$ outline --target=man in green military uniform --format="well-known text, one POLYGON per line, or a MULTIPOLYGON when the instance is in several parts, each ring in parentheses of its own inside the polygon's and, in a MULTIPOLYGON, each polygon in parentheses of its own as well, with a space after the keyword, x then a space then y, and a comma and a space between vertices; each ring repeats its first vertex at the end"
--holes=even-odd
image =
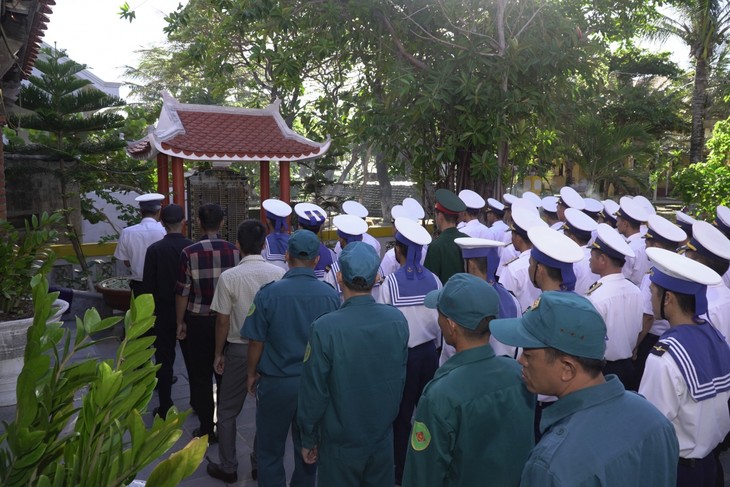
POLYGON ((430 245, 423 265, 438 277, 443 284, 453 275, 464 270, 462 257, 460 249, 453 241, 457 238, 469 236, 456 229, 460 212, 466 211, 466 205, 457 195, 446 189, 438 189, 435 193, 436 202, 434 222, 442 234, 430 245))
POLYGON ((440 327, 445 341, 456 348, 457 353, 438 369, 433 379, 426 387, 418 403, 404 473, 403 486, 517 486, 525 462, 534 443, 533 425, 535 397, 522 385, 520 367, 513 358, 497 357, 489 342, 489 324, 499 314, 499 296, 492 286, 484 280, 469 274, 460 273, 454 275, 441 290, 432 291, 426 296, 425 305, 438 310, 440 327))
POLYGON ((313 463, 318 460, 318 485, 342 487, 356 486, 393 487, 394 481, 392 423, 397 415, 405 381, 409 334, 407 320, 396 307, 376 303, 370 293, 381 261, 372 246, 362 242, 352 242, 340 253, 338 279, 345 300, 341 308, 317 319, 312 325, 309 343, 305 352, 298 402, 297 420, 301 432, 302 452, 305 462, 313 463))

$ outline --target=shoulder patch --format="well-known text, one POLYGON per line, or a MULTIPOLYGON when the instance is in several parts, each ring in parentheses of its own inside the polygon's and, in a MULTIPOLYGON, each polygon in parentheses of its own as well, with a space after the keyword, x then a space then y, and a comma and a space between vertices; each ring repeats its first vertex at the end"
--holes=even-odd
POLYGON ((519 256, 517 256, 508 261, 503 264, 503 266, 507 266, 512 263, 518 260, 519 260, 519 256))
POLYGON ((307 362, 310 357, 311 353, 311 347, 309 341, 305 349, 305 353, 303 358, 303 362, 307 362))
POLYGON ((256 309, 256 307, 255 303, 252 303, 248 311, 247 316, 248 317, 252 316, 254 313, 256 309))
POLYGON ((602 282, 596 282, 590 287, 586 293, 587 297, 589 295, 602 286, 602 282))
POLYGON ((430 432, 425 424, 421 422, 415 421, 412 429, 411 438, 411 447, 416 451, 422 451, 426 449, 429 445, 431 440, 431 436, 430 432))
POLYGON ((661 356, 669 350, 665 347, 666 345, 660 342, 659 342, 655 345, 654 345, 650 351, 650 353, 654 355, 661 356))

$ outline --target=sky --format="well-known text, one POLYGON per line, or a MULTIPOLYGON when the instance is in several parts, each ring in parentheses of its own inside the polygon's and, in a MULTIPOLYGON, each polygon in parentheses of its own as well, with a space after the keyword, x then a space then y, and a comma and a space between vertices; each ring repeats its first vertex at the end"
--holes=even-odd
POLYGON ((179 3, 186 3, 186 0, 127 0, 131 9, 136 12, 136 18, 131 22, 120 19, 118 13, 125 0, 56 0, 43 41, 60 49, 65 49, 69 57, 75 61, 87 65, 88 69, 105 81, 114 82, 123 82, 124 65, 136 65, 139 56, 135 51, 163 43, 166 37, 162 30, 165 26, 164 16, 176 9, 179 3))

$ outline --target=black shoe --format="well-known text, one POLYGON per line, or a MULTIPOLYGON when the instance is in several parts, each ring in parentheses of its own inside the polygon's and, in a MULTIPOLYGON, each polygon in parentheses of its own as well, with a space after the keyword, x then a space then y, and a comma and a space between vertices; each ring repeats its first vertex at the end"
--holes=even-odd
POLYGON ((251 453, 250 455, 251 467, 251 477, 253 480, 257 480, 257 472, 258 474, 257 465, 257 458, 255 453, 251 453))
POLYGON ((153 417, 158 416, 165 421, 166 417, 167 410, 161 410, 159 406, 153 409, 152 413, 153 417))
POLYGON ((222 470, 219 464, 211 462, 207 464, 206 470, 209 476, 220 480, 226 483, 234 483, 238 481, 237 472, 233 472, 229 473, 222 470))
MULTIPOLYGON (((208 444, 210 445, 218 443, 218 440, 216 435, 215 432, 209 432, 211 433, 207 433, 208 437, 208 444)), ((193 430, 192 435, 194 437, 201 437, 207 434, 202 432, 200 427, 193 430)))

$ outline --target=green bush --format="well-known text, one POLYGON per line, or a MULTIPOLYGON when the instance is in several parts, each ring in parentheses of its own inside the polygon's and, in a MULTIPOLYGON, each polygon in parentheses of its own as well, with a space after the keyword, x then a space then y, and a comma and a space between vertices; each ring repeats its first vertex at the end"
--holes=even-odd
MULTIPOLYGON (((29 329, 23 369, 17 381, 17 404, 15 417, 0 437, 0 484, 6 487, 32 485, 43 486, 106 487, 128 485, 140 470, 157 459, 174 445, 181 435, 181 428, 188 413, 178 413, 173 407, 164 421, 157 416, 148 430, 140 415, 148 406, 155 386, 157 366, 151 363, 154 337, 144 335, 154 324, 154 303, 151 294, 143 295, 133 300, 124 320, 126 337, 120 344, 115 358, 99 361, 95 358, 71 360, 80 352, 97 343, 90 335, 114 326, 121 319, 117 317, 102 319, 94 308, 87 310, 83 319, 76 318, 76 337, 59 323, 47 323, 57 293, 48 294, 48 284, 44 274, 38 274, 31 280, 35 314, 33 324, 29 329)), ((186 447, 158 465, 149 478, 147 486, 175 486, 198 467, 207 448, 207 437, 191 440, 186 447)))

